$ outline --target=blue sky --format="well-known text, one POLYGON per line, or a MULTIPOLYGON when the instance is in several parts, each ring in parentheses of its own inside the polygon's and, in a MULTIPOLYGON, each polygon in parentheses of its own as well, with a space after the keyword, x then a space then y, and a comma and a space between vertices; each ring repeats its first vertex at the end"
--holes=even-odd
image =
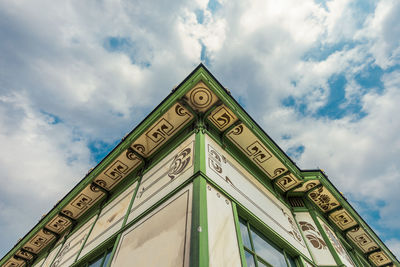
POLYGON ((399 258, 400 251, 400 148, 400 2, 395 0, 267 1, 203 0, 187 1, 65 1, 61 3, 47 0, 27 1, 0 1, 0 156, 0 183, 0 256, 4 255, 34 224, 94 166, 178 84, 202 61, 210 70, 276 142, 304 169, 321 168, 399 258))

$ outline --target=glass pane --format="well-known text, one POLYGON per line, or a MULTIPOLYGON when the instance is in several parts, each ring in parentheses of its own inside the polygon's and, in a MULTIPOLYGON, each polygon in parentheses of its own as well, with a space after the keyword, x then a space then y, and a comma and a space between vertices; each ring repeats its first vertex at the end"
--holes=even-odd
POLYGON ((251 230, 251 234, 253 242, 254 247, 254 251, 255 251, 258 257, 258 254, 261 258, 270 264, 276 267, 282 267, 287 266, 285 258, 282 252, 277 249, 270 244, 261 234, 257 233, 252 229, 251 230))
POLYGON ((101 267, 102 262, 104 254, 101 256, 101 257, 90 263, 89 263, 88 267, 101 267))
POLYGON ((240 226, 240 230, 243 243, 244 246, 250 249, 252 249, 249 236, 246 222, 240 219, 239 222, 240 226))
POLYGON ((246 251, 245 250, 245 255, 246 259, 247 267, 254 267, 256 266, 254 260, 254 258, 252 254, 246 251))
POLYGON ((263 263, 264 262, 258 261, 258 267, 269 267, 263 263))
POLYGON ((103 267, 107 266, 108 262, 109 262, 112 250, 111 249, 107 252, 107 256, 106 254, 104 262, 103 264, 103 267))

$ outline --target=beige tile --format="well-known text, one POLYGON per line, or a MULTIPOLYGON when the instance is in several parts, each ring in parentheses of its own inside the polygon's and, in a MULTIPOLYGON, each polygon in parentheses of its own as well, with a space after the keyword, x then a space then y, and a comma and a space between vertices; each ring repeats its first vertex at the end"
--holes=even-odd
POLYGON ((345 230, 351 227, 356 225, 357 223, 353 217, 344 209, 340 209, 342 210, 338 210, 330 214, 329 217, 341 230, 345 230))
POLYGON ((339 203, 336 199, 330 192, 330 191, 323 186, 322 186, 311 191, 308 195, 311 200, 324 212, 326 212, 330 210, 339 206, 341 205, 339 203))
POLYGON ((369 257, 369 258, 375 265, 380 266, 385 265, 391 263, 391 261, 389 257, 382 251, 380 251, 378 252, 372 253, 369 257))
POLYGON ((228 132, 226 135, 244 154, 260 168, 263 172, 267 174, 270 179, 273 179, 288 170, 259 139, 242 123, 228 132))
POLYGON ((105 193, 98 188, 93 185, 89 185, 81 191, 75 198, 62 209, 62 213, 74 219, 76 219, 80 217, 86 211, 91 207, 105 195, 105 193))
POLYGON ((234 123, 236 122, 238 118, 237 118, 235 114, 223 104, 214 109, 208 117, 208 118, 214 125, 216 127, 221 131, 224 131, 234 123))
POLYGON ((283 190, 283 191, 287 191, 296 186, 300 183, 300 181, 296 176, 291 173, 287 173, 289 174, 285 175, 277 180, 276 182, 277 186, 283 190))
POLYGON ((12 257, 13 258, 11 258, 2 266, 7 267, 20 267, 25 266, 25 262, 22 260, 16 259, 12 257))
POLYGON ((319 180, 310 180, 305 182, 304 182, 301 187, 294 189, 293 192, 305 192, 309 190, 310 190, 321 183, 320 182, 319 180))
POLYGON ((180 104, 176 102, 169 110, 163 114, 161 118, 157 120, 154 124, 149 127, 146 132, 141 135, 131 146, 137 152, 144 157, 147 157, 154 153, 157 149, 188 123, 194 116, 185 108, 180 104))
POLYGON ((60 234, 65 230, 72 224, 70 220, 65 217, 58 215, 56 215, 47 225, 46 223, 46 228, 56 233, 60 234))
POLYGON ((114 187, 125 178, 142 163, 142 160, 135 154, 131 148, 129 148, 121 153, 103 172, 94 179, 95 183, 108 190, 110 190, 114 187))
POLYGON ((207 111, 210 107, 218 101, 218 100, 217 96, 202 82, 200 82, 194 86, 185 96, 186 100, 193 110, 195 110, 199 112, 203 112, 207 111))
POLYGON ((31 252, 36 254, 39 252, 49 244, 55 239, 55 236, 51 233, 50 232, 45 230, 46 229, 41 229, 37 234, 26 243, 23 247, 26 251, 31 252))
POLYGON ((378 245, 375 242, 370 236, 370 235, 365 232, 365 230, 359 227, 357 227, 347 232, 346 236, 355 244, 365 253, 378 249, 378 245))

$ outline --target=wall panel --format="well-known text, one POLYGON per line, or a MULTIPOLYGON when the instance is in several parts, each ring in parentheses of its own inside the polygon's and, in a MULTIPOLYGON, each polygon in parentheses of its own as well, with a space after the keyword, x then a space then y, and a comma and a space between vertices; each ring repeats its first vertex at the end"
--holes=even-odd
POLYGON ((256 179, 251 175, 234 159, 216 144, 210 137, 206 136, 206 175, 210 178, 239 202, 243 205, 270 227, 274 231, 290 243, 302 253, 310 259, 310 255, 290 210, 256 179))
POLYGON ((159 207, 124 232, 123 232, 114 257, 112 263, 112 267, 138 266, 160 266, 169 267, 189 266, 190 239, 191 223, 192 195, 192 185, 190 184, 165 202, 159 207))

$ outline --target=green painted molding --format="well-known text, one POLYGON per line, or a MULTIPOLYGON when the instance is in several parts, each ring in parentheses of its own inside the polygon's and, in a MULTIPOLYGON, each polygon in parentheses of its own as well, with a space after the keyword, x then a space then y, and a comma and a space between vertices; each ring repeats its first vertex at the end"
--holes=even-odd
POLYGON ((237 208, 235 202, 231 201, 234 220, 235 225, 236 233, 239 249, 240 256, 242 265, 242 267, 247 267, 247 265, 244 248, 240 230, 239 219, 237 208))
POLYGON ((200 175, 193 180, 193 190, 192 213, 191 235, 190 252, 190 267, 205 267, 209 266, 208 236, 207 206, 207 200, 206 191, 207 183, 205 179, 200 175))

